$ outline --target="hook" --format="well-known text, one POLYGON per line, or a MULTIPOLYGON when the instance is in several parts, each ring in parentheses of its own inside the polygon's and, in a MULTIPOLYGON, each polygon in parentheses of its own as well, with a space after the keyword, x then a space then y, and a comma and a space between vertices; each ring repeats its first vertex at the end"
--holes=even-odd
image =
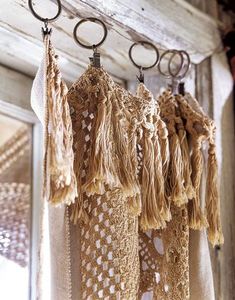
POLYGON ((28 0, 28 5, 30 10, 34 17, 43 22, 44 24, 44 29, 42 26, 42 33, 43 37, 44 37, 51 34, 52 30, 51 28, 48 28, 48 23, 49 23, 53 22, 57 20, 61 13, 62 9, 61 1, 60 0, 56 0, 58 8, 58 10, 55 16, 51 18, 44 18, 37 14, 33 7, 33 5, 32 0, 28 0))
POLYGON ((139 77, 137 74, 136 76, 138 80, 140 83, 144 83, 144 77, 143 68, 144 67, 140 66, 139 71, 139 77))
POLYGON ((75 25, 73 33, 74 39, 79 45, 87 49, 92 49, 93 51, 93 57, 91 57, 89 58, 92 65, 97 68, 100 68, 101 64, 100 63, 100 54, 98 51, 98 47, 102 44, 103 44, 107 36, 108 30, 107 32, 107 28, 104 22, 96 18, 93 17, 82 19, 75 25), (103 28, 104 32, 104 33, 103 37, 99 43, 91 45, 87 45, 82 42, 79 39, 77 35, 77 30, 80 25, 85 22, 89 22, 88 21, 101 24, 103 28))
POLYGON ((144 83, 144 75, 143 70, 146 70, 152 68, 156 65, 158 64, 160 55, 159 56, 159 52, 156 46, 153 44, 147 41, 140 41, 133 43, 129 49, 129 57, 134 66, 136 66, 139 70, 139 76, 136 76, 138 80, 140 83, 144 83), (147 45, 154 49, 154 50, 156 54, 156 59, 154 63, 152 65, 145 67, 142 66, 137 64, 134 60, 132 56, 132 51, 135 46, 137 46, 138 45, 143 45, 141 46, 147 45))

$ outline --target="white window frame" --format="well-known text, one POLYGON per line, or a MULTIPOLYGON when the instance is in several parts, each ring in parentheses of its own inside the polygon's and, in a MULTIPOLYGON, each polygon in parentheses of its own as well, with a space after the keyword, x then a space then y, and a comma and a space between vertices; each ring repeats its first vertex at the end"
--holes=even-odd
POLYGON ((42 208, 41 192, 42 180, 42 128, 41 124, 36 116, 32 111, 28 110, 7 102, 0 99, 0 113, 26 123, 30 124, 32 127, 32 185, 31 194, 32 192, 31 212, 31 227, 30 250, 29 283, 29 300, 36 300, 37 281, 38 259, 39 248, 40 230, 40 219, 42 208))

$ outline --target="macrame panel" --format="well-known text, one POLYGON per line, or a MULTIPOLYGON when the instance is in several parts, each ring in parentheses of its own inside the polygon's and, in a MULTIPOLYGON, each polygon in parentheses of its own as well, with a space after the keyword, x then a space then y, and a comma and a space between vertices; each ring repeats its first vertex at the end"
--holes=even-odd
MULTIPOLYGON (((75 223, 79 218, 80 232, 80 245, 81 299, 87 300, 98 299, 128 299, 132 300, 137 299, 139 280, 138 230, 138 217, 130 209, 130 203, 135 203, 135 196, 127 197, 129 183, 121 180, 126 175, 120 172, 121 159, 132 158, 130 167, 137 163, 136 147, 131 154, 126 153, 126 158, 120 154, 116 145, 122 138, 125 142, 121 150, 129 151, 129 147, 136 145, 131 136, 135 129, 135 119, 136 113, 133 107, 129 94, 116 85, 102 69, 89 68, 76 84, 74 84, 69 92, 68 99, 70 107, 73 130, 75 161, 74 166, 78 184, 78 198, 73 206, 71 218, 75 223), (95 191, 86 189, 89 175, 93 175, 91 162, 97 153, 94 149, 94 145, 98 151, 99 159, 93 162, 100 164, 100 168, 95 172, 95 177, 90 183, 96 182, 95 191), (128 112, 133 113, 129 116, 124 108, 120 108, 127 101, 128 112), (107 175, 114 180, 104 183, 107 175), (120 121, 123 127, 118 128, 120 121), (133 120, 133 127, 129 126, 133 120), (122 193, 122 188, 127 192, 122 193), (107 157, 103 157, 104 151, 107 157)), ((135 178, 132 182, 137 182, 137 168, 133 168, 133 174, 127 174, 135 178)), ((135 192, 136 185, 132 188, 135 192)))
POLYGON ((189 233, 187 209, 185 207, 181 208, 172 206, 171 212, 172 214, 172 219, 168 224, 167 228, 162 230, 152 230, 144 233, 140 230, 139 235, 140 251, 139 249, 141 270, 140 273, 140 284, 139 299, 170 300, 182 300, 189 299, 189 264, 188 260, 189 244, 189 233))

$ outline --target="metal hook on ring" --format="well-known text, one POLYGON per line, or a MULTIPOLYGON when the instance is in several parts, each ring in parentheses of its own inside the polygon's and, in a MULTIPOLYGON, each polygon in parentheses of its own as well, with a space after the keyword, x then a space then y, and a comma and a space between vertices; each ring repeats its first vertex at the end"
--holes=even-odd
POLYGON ((190 58, 187 52, 183 50, 179 50, 171 49, 173 50, 168 50, 166 51, 161 55, 158 68, 159 68, 159 71, 164 77, 172 79, 171 86, 170 85, 173 94, 180 93, 180 94, 184 94, 184 85, 181 81, 185 76, 189 69, 191 64, 190 58), (171 52, 171 56, 168 62, 168 67, 167 69, 168 73, 163 71, 161 63, 164 57, 171 52), (173 59, 177 54, 180 58, 180 62, 174 73, 173 69, 174 65, 173 63, 173 59), (186 61, 185 59, 186 56, 186 61))
POLYGON ((82 47, 86 48, 87 49, 92 49, 93 51, 93 57, 90 57, 90 61, 93 66, 97 68, 100 68, 101 64, 100 63, 100 54, 98 51, 98 47, 103 44, 107 36, 108 30, 107 32, 107 28, 104 22, 97 18, 91 17, 82 19, 75 25, 73 33, 74 40, 82 47), (79 39, 77 34, 77 30, 80 25, 85 22, 89 22, 88 21, 96 23, 98 23, 103 26, 104 34, 100 42, 96 44, 91 45, 87 45, 82 42, 79 39))
POLYGON ((52 30, 51 28, 48 28, 48 23, 55 22, 53 21, 57 20, 61 13, 62 9, 61 1, 60 0, 56 0, 58 8, 57 12, 55 16, 51 18, 44 18, 37 14, 33 7, 33 5, 32 0, 28 0, 28 5, 30 10, 34 17, 43 22, 44 24, 44 29, 42 26, 42 33, 43 37, 44 37, 51 34, 52 30))
POLYGON ((137 76, 137 78, 140 83, 144 83, 144 75, 143 70, 146 70, 154 67, 159 61, 159 56, 160 58, 159 52, 156 46, 153 44, 147 41, 139 41, 134 43, 133 43, 129 49, 129 57, 134 66, 136 66, 139 70, 139 76, 137 76), (154 49, 154 50, 156 54, 156 59, 154 63, 152 65, 145 67, 142 66, 137 64, 134 60, 132 56, 132 51, 135 46, 137 46, 138 45, 143 45, 141 46, 147 45, 154 49))

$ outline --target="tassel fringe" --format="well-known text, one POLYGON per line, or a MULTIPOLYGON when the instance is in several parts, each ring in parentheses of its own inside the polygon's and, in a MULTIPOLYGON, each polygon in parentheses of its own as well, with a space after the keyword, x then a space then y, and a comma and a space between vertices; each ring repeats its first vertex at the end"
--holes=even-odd
POLYGON ((222 232, 220 217, 219 197, 218 186, 218 169, 216 156, 215 151, 215 146, 213 142, 210 142, 208 152, 208 170, 207 181, 206 204, 206 208, 207 218, 209 226, 207 230, 209 239, 213 246, 223 244, 224 240, 222 232))
POLYGON ((47 71, 46 78, 46 91, 45 108, 44 143, 44 185, 43 196, 51 203, 57 205, 74 203, 75 199, 77 196, 77 184, 74 172, 73 165, 74 156, 72 147, 73 143, 72 127, 68 103, 67 102, 67 88, 61 77, 57 64, 55 52, 48 36, 44 40, 46 52, 46 67, 47 71))
POLYGON ((191 168, 191 164, 189 150, 186 133, 183 126, 182 119, 178 125, 177 123, 178 135, 180 144, 182 161, 183 166, 182 167, 182 176, 184 180, 184 186, 186 194, 188 199, 191 199, 195 197, 195 192, 192 184, 191 175, 192 171, 191 168))
POLYGON ((176 133, 175 133, 170 136, 169 140, 170 152, 170 162, 168 176, 169 184, 171 192, 171 198, 175 205, 180 207, 182 205, 188 202, 188 199, 186 193, 185 194, 184 181, 182 176, 183 170, 183 165, 182 160, 181 149, 179 139, 176 133))

